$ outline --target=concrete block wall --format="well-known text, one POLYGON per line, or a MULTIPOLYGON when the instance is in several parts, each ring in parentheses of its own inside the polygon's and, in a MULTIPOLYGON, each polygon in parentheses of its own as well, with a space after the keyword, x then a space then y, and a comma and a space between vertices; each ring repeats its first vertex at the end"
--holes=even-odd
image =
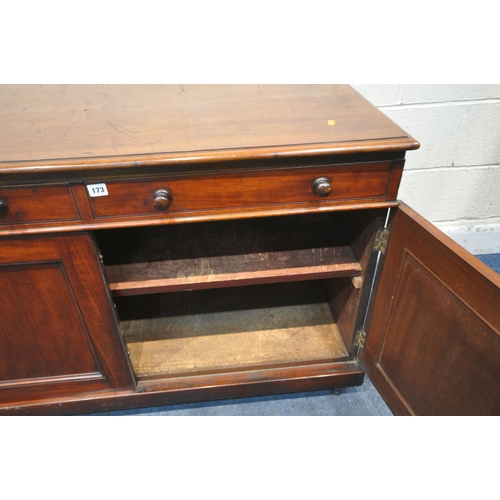
POLYGON ((399 198, 473 253, 500 253, 500 84, 360 84, 352 86, 422 144, 419 150, 408 152, 399 198))

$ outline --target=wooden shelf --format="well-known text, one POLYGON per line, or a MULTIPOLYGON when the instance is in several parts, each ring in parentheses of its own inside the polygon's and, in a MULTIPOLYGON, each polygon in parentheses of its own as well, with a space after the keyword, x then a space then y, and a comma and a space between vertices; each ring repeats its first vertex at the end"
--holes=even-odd
POLYGON ((209 288, 230 287, 274 282, 298 281, 325 278, 359 276, 362 270, 349 246, 339 239, 339 232, 329 217, 312 217, 302 216, 290 219, 276 218, 211 223, 136 229, 122 232, 122 237, 110 239, 111 242, 121 241, 120 246, 116 247, 101 236, 100 246, 105 260, 106 275, 113 296, 124 296, 209 288))
POLYGON ((361 267, 355 260, 349 247, 298 250, 285 252, 270 252, 233 256, 208 257, 196 260, 184 259, 143 264, 133 264, 107 267, 106 271, 110 284, 110 288, 114 296, 120 296, 173 291, 192 290, 206 288, 229 287, 271 282, 295 281, 333 277, 357 276, 361 274, 361 267), (298 262, 302 264, 292 268, 298 262))
POLYGON ((224 289, 134 297, 117 298, 117 305, 123 331, 134 370, 138 379, 164 378, 193 374, 216 373, 233 370, 273 368, 277 366, 296 365, 344 360, 349 357, 337 327, 321 282, 310 281, 297 283, 286 283, 245 287, 236 290, 224 289))

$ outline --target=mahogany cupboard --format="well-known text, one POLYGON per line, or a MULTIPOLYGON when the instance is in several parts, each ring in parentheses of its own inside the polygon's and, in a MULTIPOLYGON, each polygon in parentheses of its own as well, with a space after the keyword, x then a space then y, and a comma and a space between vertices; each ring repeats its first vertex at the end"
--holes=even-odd
POLYGON ((396 199, 406 152, 419 144, 349 86, 309 85, 275 86, 0 86, 0 411, 5 414, 76 413, 262 394, 362 385, 366 372, 395 414, 447 415, 500 414, 500 277, 396 199))

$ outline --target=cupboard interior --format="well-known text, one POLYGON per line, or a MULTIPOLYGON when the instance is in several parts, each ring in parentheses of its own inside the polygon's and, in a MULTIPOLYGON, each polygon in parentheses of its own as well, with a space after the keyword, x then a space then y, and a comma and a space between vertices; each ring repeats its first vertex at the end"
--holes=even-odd
POLYGON ((381 211, 359 211, 354 213, 327 213, 205 222, 95 231, 95 238, 103 259, 105 274, 117 311, 135 375, 139 381, 191 375, 338 362, 349 359, 362 289, 361 284, 367 277, 370 243, 381 218, 381 211))

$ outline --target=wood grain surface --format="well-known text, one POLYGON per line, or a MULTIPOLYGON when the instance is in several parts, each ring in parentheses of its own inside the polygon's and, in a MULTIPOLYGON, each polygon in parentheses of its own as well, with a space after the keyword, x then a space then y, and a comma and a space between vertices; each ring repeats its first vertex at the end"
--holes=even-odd
POLYGON ((430 224, 408 207, 402 205, 396 212, 391 223, 391 233, 386 260, 378 290, 364 358, 371 379, 394 413, 421 415, 500 415, 500 276, 430 224))
POLYGON ((268 282, 309 280, 329 277, 354 276, 361 274, 362 269, 348 245, 343 241, 342 230, 330 213, 284 218, 266 218, 198 224, 180 225, 101 232, 96 235, 104 258, 106 274, 111 290, 115 296, 229 286, 238 286, 268 282))
MULTIPOLYGON (((53 413, 193 401, 280 392, 312 390, 361 384, 364 374, 350 347, 371 278, 371 242, 380 214, 376 209, 396 206, 406 150, 419 148, 416 141, 348 85, 1 85, 0 92, 0 279, 4 293, 0 314, 5 324, 0 330, 0 409, 13 413, 53 413), (107 183, 107 196, 93 198, 87 190, 89 183, 107 183), (169 190, 168 205, 158 210, 157 190, 169 190), (129 295, 111 298, 110 288, 129 295), (352 210, 363 208, 367 216, 354 216, 352 210)), ((404 367, 391 374, 395 380, 409 375, 404 367)), ((392 367, 405 354, 393 349, 392 367)), ((404 271, 404 283, 411 282, 412 272, 404 271)), ((477 327, 472 319, 461 324, 477 327)), ((404 315, 396 321, 406 326, 404 315)))
POLYGON ((347 352, 340 336, 320 282, 307 282, 245 287, 235 291, 228 289, 208 290, 151 296, 129 297, 117 302, 121 323, 135 372, 138 377, 167 376, 199 372, 216 372, 230 369, 237 370, 259 366, 275 367, 282 365, 347 359, 347 352))
POLYGON ((290 154, 294 156, 386 150, 402 150, 417 148, 419 144, 348 85, 1 85, 0 93, 0 173, 17 171, 21 168, 48 171, 60 169, 90 169, 105 165, 136 166, 140 163, 191 162, 273 157, 290 154))

